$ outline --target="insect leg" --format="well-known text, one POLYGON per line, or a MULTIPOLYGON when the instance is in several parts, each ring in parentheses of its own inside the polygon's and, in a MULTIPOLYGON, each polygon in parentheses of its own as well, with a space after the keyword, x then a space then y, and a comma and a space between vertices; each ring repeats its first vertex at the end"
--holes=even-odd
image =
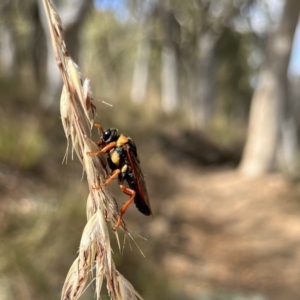
POLYGON ((94 123, 94 127, 99 128, 97 129, 101 130, 102 134, 103 132, 103 128, 100 124, 96 123, 94 123))
POLYGON ((136 193, 134 190, 127 187, 122 184, 120 184, 120 189, 121 187, 122 192, 130 196, 131 196, 123 205, 121 209, 120 210, 120 214, 118 218, 118 220, 114 228, 115 231, 120 225, 122 221, 122 218, 125 213, 127 209, 133 201, 135 197, 136 193))
POLYGON ((110 176, 104 183, 96 187, 93 187, 93 189, 98 190, 107 185, 114 179, 117 178, 117 177, 121 171, 120 169, 117 169, 113 171, 110 176))
POLYGON ((115 147, 116 147, 116 142, 112 142, 108 144, 100 150, 92 152, 87 152, 88 155, 97 155, 99 154, 108 152, 109 150, 115 147))

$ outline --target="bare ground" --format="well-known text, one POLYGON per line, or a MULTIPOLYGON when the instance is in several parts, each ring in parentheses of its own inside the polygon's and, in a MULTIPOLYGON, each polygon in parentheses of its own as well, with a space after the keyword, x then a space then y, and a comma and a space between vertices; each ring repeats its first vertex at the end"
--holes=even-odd
MULTIPOLYGON (((175 299, 228 300, 300 300, 300 185, 287 180, 283 175, 273 174, 257 179, 243 178, 236 170, 220 168, 220 163, 228 160, 227 156, 217 160, 215 169, 195 168, 196 155, 186 154, 194 159, 192 165, 180 166, 176 163, 184 153, 173 154, 180 139, 174 138, 175 144, 170 146, 169 142, 163 151, 173 163, 168 163, 158 154, 161 148, 152 151, 151 168, 144 167, 150 171, 148 179, 155 216, 153 220, 147 219, 131 207, 124 219, 133 233, 140 233, 148 237, 147 247, 151 248, 145 260, 137 262, 144 265, 148 262, 166 273, 176 294, 183 296, 175 299)), ((45 216, 49 215, 49 220, 53 223, 44 235, 50 242, 49 249, 55 240, 57 248, 50 253, 63 253, 64 257, 56 257, 53 269, 57 269, 63 264, 62 270, 57 271, 55 283, 59 293, 66 273, 76 253, 82 229, 85 223, 84 204, 87 191, 85 181, 80 182, 81 169, 77 161, 61 166, 61 157, 64 152, 65 143, 59 154, 58 164, 51 161, 53 155, 46 155, 47 159, 44 167, 36 171, 39 175, 28 176, 6 170, 5 164, 0 165, 0 186, 2 210, 0 211, 1 229, 5 237, 12 240, 21 229, 26 231, 24 235, 27 240, 37 226, 37 233, 41 235, 39 226, 27 222, 35 212, 33 203, 47 204, 45 216), (19 211, 25 216, 22 224, 18 219, 12 223, 16 215, 10 211, 19 211), (61 204, 68 190, 77 195, 76 199, 67 200, 61 204), (52 214, 50 208, 53 203, 57 206, 52 214), (64 233, 69 232, 66 240, 64 233), (72 206, 79 206, 76 210, 72 206)), ((46 253, 47 243, 44 247, 38 244, 33 251, 33 261, 35 261, 35 253, 46 253)), ((140 255, 133 251, 131 260, 137 261, 140 255)), ((189 143, 185 142, 183 149, 194 149, 189 143)), ((123 200, 121 193, 114 184, 119 193, 118 200, 120 205, 123 200)), ((150 297, 144 299, 170 299, 170 297, 150 297)), ((215 156, 208 161, 212 164, 219 155, 217 151, 215 156)), ((202 153, 213 153, 210 149, 203 149, 202 153)), ((123 261, 129 260, 126 252, 123 261)), ((141 278, 134 273, 132 278, 141 278)), ((23 250, 27 244, 18 247, 23 250)), ((19 245, 18 240, 11 245, 19 245)), ((151 139, 145 143, 138 143, 148 145, 151 139)), ((36 210, 43 211, 39 205, 36 210)), ((53 278, 54 270, 49 276, 53 278)))
MULTIPOLYGON (((254 299, 291 300, 300 299, 300 194, 299 186, 288 182, 283 176, 274 174, 258 179, 243 178, 237 171, 228 170, 203 172, 189 169, 182 169, 182 173, 176 173, 181 181, 182 187, 166 204, 162 211, 171 222, 167 224, 160 218, 153 223, 153 230, 157 226, 160 238, 163 237, 168 249, 162 259, 164 269, 178 282, 185 295, 193 299, 204 299, 203 295, 213 295, 219 293, 224 294, 229 290, 231 294, 228 299, 246 299, 233 297, 232 291, 244 295, 256 295, 254 299)), ((211 297, 206 299, 226 299, 211 297)))

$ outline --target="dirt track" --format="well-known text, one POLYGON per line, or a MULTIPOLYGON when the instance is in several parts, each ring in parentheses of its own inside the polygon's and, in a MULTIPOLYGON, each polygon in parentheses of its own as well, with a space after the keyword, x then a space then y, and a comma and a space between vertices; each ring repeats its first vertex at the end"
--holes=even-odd
POLYGON ((164 268, 179 282, 185 294, 193 299, 202 299, 200 295, 214 295, 221 291, 223 295, 230 291, 229 298, 211 296, 204 299, 246 299, 244 298, 233 298, 232 291, 240 295, 256 295, 247 299, 295 300, 300 298, 300 197, 299 186, 288 183, 281 175, 273 175, 255 180, 244 178, 234 171, 198 172, 189 170, 180 175, 184 187, 171 199, 165 205, 165 211, 171 221, 167 228, 165 233, 168 237, 169 250, 163 258, 164 268))
MULTIPOLYGON (((171 171, 166 169, 165 177, 159 179, 163 188, 172 190, 173 178, 176 177, 175 184, 180 182, 171 195, 160 195, 161 201, 155 202, 155 195, 152 195, 155 219, 147 219, 133 207, 126 214, 125 219, 137 234, 139 229, 144 229, 148 240, 142 248, 147 246, 151 248, 146 260, 135 250, 124 256, 124 261, 128 260, 128 255, 132 255, 134 262, 139 257, 139 265, 156 266, 159 272, 164 271, 168 273, 168 279, 174 286, 175 294, 183 296, 175 299, 228 300, 300 300, 300 185, 289 183, 283 176, 274 174, 258 179, 246 179, 235 171, 218 169, 214 171, 205 171, 194 168, 181 166, 171 171)), ((39 195, 37 188, 43 189, 44 185, 23 181, 16 181, 18 177, 14 176, 6 178, 2 188, 8 189, 10 199, 21 197, 30 198, 29 190, 39 195)), ((67 257, 76 250, 79 237, 76 237, 71 250, 65 251, 67 257)), ((56 224, 65 214, 57 215, 59 211, 63 211, 61 205, 56 213, 56 224)), ((73 229, 80 235, 84 223, 73 229)), ((64 225, 70 230, 78 222, 76 216, 76 223, 64 225)), ((29 236, 33 234, 34 228, 28 228, 29 236)), ((16 202, 18 209, 22 208, 22 202, 16 202)), ((79 177, 75 171, 77 183, 79 177)), ((120 195, 119 203, 123 203, 120 195)), ((58 241, 60 252, 61 242, 58 241)), ((61 263, 61 257, 56 260, 61 263)), ((48 202, 43 200, 42 204, 48 202)), ((70 202, 74 202, 73 197, 70 202)))

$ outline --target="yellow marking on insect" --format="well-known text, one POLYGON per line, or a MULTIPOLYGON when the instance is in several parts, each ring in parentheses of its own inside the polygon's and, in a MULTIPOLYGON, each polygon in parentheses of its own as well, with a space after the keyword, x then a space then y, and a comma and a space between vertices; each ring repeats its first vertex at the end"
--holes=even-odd
POLYGON ((122 146, 128 142, 128 137, 127 137, 124 135, 122 133, 116 142, 117 147, 121 147, 122 146))
POLYGON ((126 173, 128 166, 126 164, 122 167, 121 171, 122 173, 126 173))
POLYGON ((120 161, 120 156, 115 150, 111 155, 111 159, 114 164, 118 166, 120 161))

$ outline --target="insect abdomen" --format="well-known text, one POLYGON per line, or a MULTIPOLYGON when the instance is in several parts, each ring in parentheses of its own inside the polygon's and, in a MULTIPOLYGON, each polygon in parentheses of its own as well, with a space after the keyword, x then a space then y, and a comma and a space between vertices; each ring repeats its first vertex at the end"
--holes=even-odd
POLYGON ((134 202, 138 210, 142 213, 147 216, 151 215, 151 212, 149 208, 142 199, 140 195, 138 194, 140 193, 137 193, 134 199, 134 202))
POLYGON ((133 174, 131 173, 130 173, 126 175, 125 179, 127 182, 130 188, 134 190, 136 193, 134 200, 136 207, 140 212, 147 216, 151 215, 151 211, 150 209, 143 199, 143 196, 139 193, 139 189, 137 187, 135 179, 133 174))

